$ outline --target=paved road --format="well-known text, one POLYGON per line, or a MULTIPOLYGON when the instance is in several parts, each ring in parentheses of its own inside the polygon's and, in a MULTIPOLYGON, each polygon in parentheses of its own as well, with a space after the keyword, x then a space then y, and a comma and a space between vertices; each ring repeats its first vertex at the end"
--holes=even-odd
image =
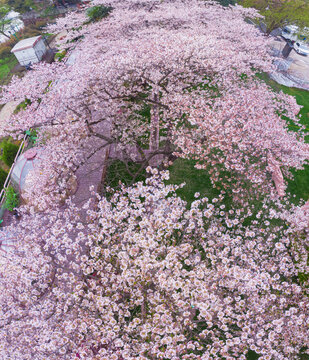
POLYGON ((304 56, 299 54, 293 49, 287 59, 282 59, 281 54, 283 49, 286 44, 286 41, 280 37, 273 38, 272 45, 271 45, 275 55, 278 59, 277 63, 280 69, 279 73, 272 77, 277 81, 288 86, 294 86, 302 88, 309 90, 309 56, 304 56))

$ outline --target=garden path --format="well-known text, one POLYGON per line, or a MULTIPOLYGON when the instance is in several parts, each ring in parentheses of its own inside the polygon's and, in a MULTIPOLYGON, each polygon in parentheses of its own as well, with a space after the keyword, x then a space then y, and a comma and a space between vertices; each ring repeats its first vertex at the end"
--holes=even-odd
POLYGON ((0 126, 2 122, 6 122, 13 113, 15 109, 17 106, 21 101, 11 101, 13 102, 9 102, 6 104, 4 106, 1 110, 0 113, 0 126))

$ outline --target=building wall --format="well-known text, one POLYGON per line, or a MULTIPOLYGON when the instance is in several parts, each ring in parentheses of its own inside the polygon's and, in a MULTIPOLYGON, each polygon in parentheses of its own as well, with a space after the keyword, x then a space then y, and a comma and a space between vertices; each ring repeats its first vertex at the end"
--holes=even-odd
POLYGON ((33 48, 29 48, 27 49, 14 52, 15 55, 20 64, 24 66, 29 64, 31 61, 31 64, 39 62, 39 60, 33 48))
POLYGON ((46 53, 47 49, 43 39, 41 39, 35 44, 34 48, 34 52, 35 50, 36 55, 39 60, 40 61, 45 53, 46 53))

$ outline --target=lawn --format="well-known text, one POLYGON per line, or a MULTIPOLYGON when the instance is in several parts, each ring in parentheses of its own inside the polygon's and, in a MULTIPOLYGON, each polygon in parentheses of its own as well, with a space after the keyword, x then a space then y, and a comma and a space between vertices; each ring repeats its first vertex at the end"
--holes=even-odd
MULTIPOLYGON (((300 112, 301 119, 301 123, 307 126, 308 133, 309 131, 309 91, 296 88, 293 88, 278 84, 278 83, 268 77, 268 75, 262 74, 261 78, 277 92, 281 90, 285 93, 295 97, 298 104, 302 106, 304 106, 303 107, 300 112)), ((308 144, 309 142, 309 135, 308 137, 308 144)))
MULTIPOLYGON (((305 165, 305 169, 300 171, 291 170, 292 174, 294 175, 294 179, 288 181, 288 186, 287 191, 296 196, 294 200, 299 201, 300 199, 309 200, 309 165, 305 165)), ((280 86, 282 91, 286 93, 295 97, 298 104, 303 106, 300 112, 301 119, 301 123, 306 126, 306 129, 309 133, 309 91, 293 88, 289 88, 284 86, 280 86)), ((309 143, 309 134, 306 138, 306 142, 309 143)))
POLYGON ((0 83, 1 85, 6 84, 10 81, 11 76, 10 75, 11 71, 18 63, 16 57, 12 54, 7 57, 3 59, 0 59, 0 83))
MULTIPOLYGON (((294 96, 296 100, 299 105, 303 106, 299 114, 300 118, 300 123, 306 126, 306 130, 309 132, 309 91, 304 90, 300 89, 287 87, 279 84, 272 80, 265 74, 259 76, 276 91, 280 91, 281 90, 285 93, 294 96)), ((288 180, 288 186, 287 191, 296 196, 294 200, 297 202, 301 199, 309 200, 309 165, 306 165, 304 170, 298 171, 291 169, 291 171, 294 176, 294 180, 288 180)), ((298 127, 294 125, 290 125, 289 129, 293 131, 297 131, 298 127)), ((306 138, 306 142, 309 143, 309 135, 306 138)))
POLYGON ((204 170, 196 169, 195 166, 196 162, 192 160, 183 159, 179 158, 169 167, 170 177, 168 184, 175 184, 179 185, 185 182, 185 186, 177 190, 177 194, 190 205, 196 199, 194 195, 197 193, 200 193, 202 197, 208 197, 210 200, 217 196, 220 192, 213 188, 208 173, 204 170))
MULTIPOLYGON (((107 163, 107 168, 106 175, 103 181, 105 181, 101 185, 105 187, 110 187, 116 190, 120 189, 120 183, 126 186, 130 186, 134 183, 140 181, 144 181, 147 176, 145 169, 142 169, 140 165, 135 163, 131 162, 126 163, 120 160, 110 160, 108 164, 107 163)), ((108 196, 104 189, 103 195, 108 196)))
MULTIPOLYGON (((181 159, 177 159, 169 169, 170 173, 170 178, 169 183, 178 184, 185 182, 187 184, 182 188, 177 191, 178 195, 188 202, 189 206, 195 199, 194 194, 198 192, 203 196, 210 198, 210 199, 217 196, 219 192, 212 187, 209 177, 206 171, 196 169, 194 166, 194 161, 181 159)), ((276 91, 282 90, 284 92, 295 97, 298 104, 303 106, 300 112, 301 122, 309 132, 309 91, 283 86, 270 79, 266 74, 259 76, 265 81, 276 91)), ((309 165, 305 165, 305 169, 298 171, 291 169, 291 171, 294 177, 292 180, 288 180, 288 186, 287 191, 293 196, 290 201, 299 202, 300 199, 309 200, 309 165)), ((291 124, 289 127, 292 132, 298 130, 297 126, 291 124)), ((309 134, 306 139, 309 144, 309 134)))

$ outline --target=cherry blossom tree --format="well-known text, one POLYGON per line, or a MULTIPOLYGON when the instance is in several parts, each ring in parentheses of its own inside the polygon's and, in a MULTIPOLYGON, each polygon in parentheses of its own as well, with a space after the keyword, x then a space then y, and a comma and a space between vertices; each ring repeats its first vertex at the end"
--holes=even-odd
MULTIPOLYGON (((86 359, 216 359, 223 357, 230 359, 244 359, 249 349, 261 354, 262 359, 291 359, 308 345, 308 296, 304 280, 298 275, 308 272, 306 245, 308 234, 305 241, 299 242, 292 227, 286 230, 286 211, 280 202, 272 203, 268 200, 258 209, 251 208, 227 209, 221 195, 213 199, 197 198, 188 210, 185 203, 175 193, 177 186, 163 184, 169 173, 150 169, 152 175, 144 184, 140 182, 129 188, 123 187, 108 200, 97 195, 98 207, 89 209, 89 224, 85 227, 76 216, 76 210, 70 206, 63 213, 53 212, 44 215, 34 214, 24 219, 15 230, 16 238, 16 249, 8 258, 2 257, 1 296, 1 320, 2 356, 18 359, 69 359, 73 358, 86 359)), ((302 210, 295 208, 295 213, 302 210)))
MULTIPOLYGON (((193 203, 190 210, 186 210, 185 205, 174 193, 174 186, 164 186, 159 176, 153 171, 154 176, 146 182, 146 186, 139 183, 132 188, 123 190, 115 194, 111 200, 101 199, 98 210, 103 214, 91 213, 100 225, 97 233, 90 239, 91 259, 85 259, 84 274, 96 274, 91 284, 96 296, 88 292, 83 294, 89 299, 89 306, 104 314, 103 322, 104 326, 97 330, 100 339, 106 338, 105 345, 98 353, 108 358, 113 354, 133 359, 138 353, 141 358, 201 359, 236 358, 242 359, 249 348, 261 354, 263 359, 278 358, 292 358, 294 352, 306 345, 306 310, 308 303, 304 288, 290 279, 300 271, 307 271, 308 253, 299 268, 287 250, 298 246, 304 250, 304 245, 296 244, 284 231, 284 226, 275 225, 274 219, 280 219, 280 209, 265 204, 266 210, 254 213, 250 209, 226 210, 220 199, 199 199, 193 203), (251 217, 251 223, 243 228, 244 220, 251 217), (111 304, 110 299, 116 299, 117 307, 111 304), (290 299, 282 294, 291 294, 290 299)), ((167 178, 168 174, 163 173, 162 178, 167 178)))
MULTIPOLYGON (((181 3, 170 1, 160 3, 120 2, 114 1, 112 13, 100 22, 86 25, 84 13, 70 14, 67 21, 60 19, 51 29, 67 30, 69 35, 61 41, 63 46, 74 49, 66 64, 40 65, 22 79, 16 79, 6 89, 3 95, 3 101, 27 97, 32 103, 3 126, 5 133, 19 132, 32 127, 40 127, 44 144, 52 126, 70 133, 71 126, 80 130, 80 135, 69 141, 78 149, 85 148, 88 155, 103 147, 110 147, 110 157, 141 163, 144 168, 149 164, 158 164, 162 158, 174 152, 179 156, 198 158, 200 167, 219 166, 250 181, 261 189, 268 189, 272 182, 270 178, 283 179, 280 171, 290 167, 301 168, 308 158, 308 147, 301 136, 289 133, 281 114, 297 122, 296 114, 300 110, 294 98, 282 94, 274 95, 270 89, 254 77, 257 71, 268 71, 272 69, 271 59, 267 52, 267 40, 253 27, 243 21, 244 16, 256 14, 253 9, 244 9, 238 6, 228 9, 199 2, 181 3), (186 10, 190 4, 190 17, 186 10)), ((276 185, 281 189, 278 193, 283 194, 284 183, 276 185)), ((213 182, 219 180, 214 171, 213 182)))
MULTIPOLYGON (((56 23, 52 28, 68 32, 61 45, 69 50, 66 62, 38 65, 21 79, 16 78, 2 91, 2 101, 27 99, 27 106, 1 125, 1 135, 21 136, 29 128, 37 129, 41 163, 27 178, 27 205, 21 208, 21 221, 4 230, 15 235, 11 253, 0 252, 0 315, 1 357, 13 359, 113 359, 117 360, 146 359, 245 359, 249 349, 261 355, 260 359, 294 359, 301 352, 308 352, 308 206, 292 207, 266 193, 273 189, 272 178, 280 195, 284 195, 284 177, 289 167, 301 168, 308 158, 308 148, 302 135, 289 132, 283 116, 297 122, 299 108, 294 98, 273 92, 255 76, 257 71, 271 71, 273 67, 267 51, 267 41, 255 28, 244 22, 244 17, 256 14, 253 10, 239 7, 223 8, 215 4, 193 1, 113 1, 110 5, 114 8, 108 17, 97 23, 86 24, 84 12, 73 13, 56 23), (244 178, 265 194, 263 201, 255 205, 244 201, 227 205, 222 194, 212 199, 198 197, 189 207, 177 194, 177 185, 166 185, 169 174, 148 167, 149 176, 146 181, 116 190, 106 188, 107 196, 96 194, 80 210, 67 198, 72 191, 77 169, 102 149, 107 150, 111 158, 140 164, 144 169, 150 163, 161 164, 163 156, 173 155, 196 160, 198 167, 209 170, 214 185, 223 180, 220 172, 229 171, 232 192, 244 192, 244 178)), ((224 192, 229 189, 224 181, 224 192)))
POLYGON ((56 211, 47 213, 43 215, 37 213, 23 214, 23 220, 18 226, 14 225, 4 230, 13 234, 14 238, 11 243, 14 248, 10 252, 2 253, 0 263, 1 272, 0 285, 1 291, 0 322, 1 344, 0 353, 2 358, 21 359, 59 359, 66 353, 72 338, 76 335, 77 331, 72 324, 78 320, 79 316, 74 307, 75 302, 72 291, 78 278, 79 268, 74 262, 74 253, 80 252, 77 237, 73 234, 81 230, 82 226, 77 220, 77 215, 69 207, 63 212, 56 211), (68 324, 73 327, 69 331, 68 324))
POLYGON ((198 163, 197 167, 208 169, 215 184, 221 183, 226 188, 232 189, 231 174, 235 181, 233 192, 238 193, 248 179, 257 188, 259 192, 263 189, 267 192, 273 179, 279 196, 285 196, 285 186, 281 169, 287 177, 290 167, 301 168, 308 158, 309 147, 301 136, 297 133, 287 131, 287 125, 286 120, 282 118, 281 114, 285 114, 288 107, 289 116, 298 121, 293 114, 297 114, 298 110, 297 106, 294 102, 287 103, 286 95, 271 93, 265 84, 251 84, 238 85, 234 89, 214 100, 199 98, 195 99, 190 92, 184 102, 187 109, 178 121, 187 126, 176 130, 175 142, 178 146, 177 155, 195 159, 198 163), (225 170, 229 172, 228 178, 224 179, 222 175, 225 170), (238 102, 234 100, 236 95, 242 101, 238 102))

